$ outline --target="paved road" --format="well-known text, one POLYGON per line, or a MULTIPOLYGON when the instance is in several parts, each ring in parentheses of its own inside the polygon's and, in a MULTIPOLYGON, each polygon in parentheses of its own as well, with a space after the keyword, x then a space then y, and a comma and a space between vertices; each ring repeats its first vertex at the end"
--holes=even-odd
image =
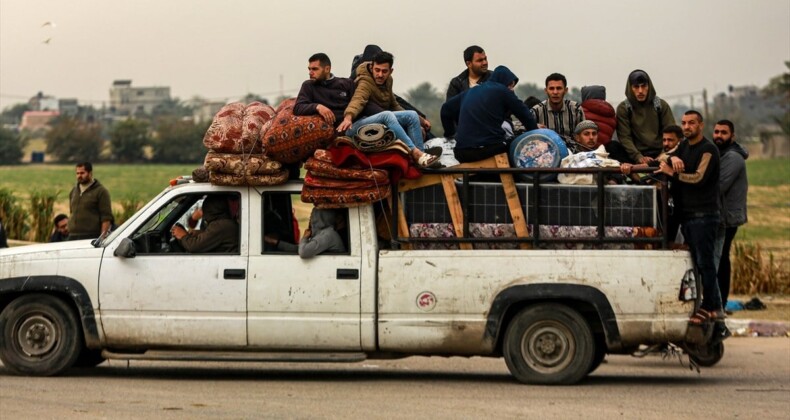
POLYGON ((790 338, 734 338, 727 341, 725 358, 717 366, 698 373, 680 365, 678 360, 664 360, 656 355, 638 359, 626 356, 613 356, 580 385, 568 387, 521 386, 511 378, 502 359, 425 358, 417 357, 393 361, 371 361, 355 364, 276 364, 182 363, 112 362, 91 370, 73 371, 67 377, 45 378, 26 378, 11 376, 0 366, 0 418, 80 418, 152 418, 431 418, 568 418, 723 419, 734 418, 787 419, 790 414, 790 338))

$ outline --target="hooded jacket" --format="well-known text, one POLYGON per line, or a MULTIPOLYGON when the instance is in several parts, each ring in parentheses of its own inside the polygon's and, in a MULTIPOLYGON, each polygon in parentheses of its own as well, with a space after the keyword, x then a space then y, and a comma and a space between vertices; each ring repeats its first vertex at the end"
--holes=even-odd
POLYGON ((310 221, 310 225, 311 235, 302 237, 298 247, 298 252, 301 258, 305 259, 313 257, 324 252, 337 252, 341 253, 346 251, 345 247, 339 233, 334 228, 337 215, 337 211, 330 209, 322 209, 314 208, 311 214, 310 221))
POLYGON ((510 114, 515 115, 528 131, 537 129, 537 125, 533 115, 524 103, 507 87, 511 82, 518 81, 516 75, 505 66, 498 66, 487 82, 461 93, 443 104, 441 111, 441 118, 445 133, 445 137, 456 137, 456 149, 470 149, 505 142, 505 133, 501 123, 507 120, 510 114), (456 131, 456 120, 458 123, 456 131))
POLYGON ((734 227, 742 225, 748 221, 747 214, 747 199, 748 183, 745 162, 749 155, 747 150, 733 140, 729 144, 719 147, 720 157, 720 168, 719 183, 721 202, 721 224, 726 227, 734 227))
MULTIPOLYGON (((606 92, 604 86, 592 85, 594 86, 586 86, 582 87, 581 92, 582 101, 581 105, 586 119, 593 121, 599 126, 599 142, 607 147, 612 139, 617 125, 616 113, 614 108, 606 100, 606 92)), ((620 145, 615 146, 620 148, 620 145)))
POLYGON ((206 224, 206 229, 193 231, 182 237, 179 242, 188 253, 239 253, 239 228, 237 222, 231 218, 227 197, 220 195, 209 195, 202 204, 203 218, 206 224))
POLYGON ((369 102, 373 102, 376 106, 388 111, 403 111, 404 109, 398 102, 393 92, 393 80, 391 75, 387 77, 385 83, 381 86, 377 85, 371 72, 372 62, 364 62, 357 67, 357 75, 355 80, 356 86, 353 96, 344 113, 344 116, 351 115, 352 120, 356 120, 363 112, 369 102))
POLYGON ((670 107, 665 101, 657 97, 656 91, 651 79, 644 70, 635 70, 628 76, 625 90, 626 100, 619 104, 616 111, 617 117, 617 135, 633 162, 637 164, 642 157, 647 156, 655 158, 662 152, 662 128, 675 124, 675 120, 670 107), (638 71, 644 72, 647 78, 649 88, 648 95, 645 101, 639 103, 631 89, 630 79, 632 74, 638 71))

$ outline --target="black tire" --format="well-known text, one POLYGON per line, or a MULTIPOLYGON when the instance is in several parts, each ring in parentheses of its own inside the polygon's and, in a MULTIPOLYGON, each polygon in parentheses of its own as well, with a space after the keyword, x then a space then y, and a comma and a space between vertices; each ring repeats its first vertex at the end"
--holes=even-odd
POLYGON ((73 367, 78 368, 92 368, 97 366, 107 360, 101 355, 101 350, 96 350, 83 347, 80 353, 73 366, 73 367))
POLYGON ((712 346, 698 346, 688 349, 691 360, 701 367, 711 367, 715 365, 723 358, 724 352, 724 346, 722 341, 712 346))
POLYGON ((11 372, 22 375, 49 376, 58 374, 72 366, 80 353, 82 345, 82 336, 76 314, 63 300, 44 294, 30 294, 18 298, 10 303, 0 314, 0 359, 11 372))
POLYGON ((595 345, 592 332, 588 324, 577 312, 562 304, 540 304, 525 309, 515 316, 508 327, 504 340, 504 358, 511 373, 521 382, 532 384, 573 384, 585 377, 592 365, 595 354, 595 345))
POLYGON ((603 333, 600 333, 595 335, 594 341, 595 345, 595 350, 592 362, 590 367, 588 371, 588 374, 593 372, 601 365, 604 360, 606 355, 607 347, 603 333))

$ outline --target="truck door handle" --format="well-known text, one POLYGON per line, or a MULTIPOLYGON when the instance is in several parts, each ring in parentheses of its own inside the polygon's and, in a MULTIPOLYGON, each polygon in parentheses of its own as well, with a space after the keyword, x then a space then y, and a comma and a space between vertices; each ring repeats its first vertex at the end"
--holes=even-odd
POLYGON ((236 280, 240 279, 242 280, 246 278, 246 270, 244 269, 225 269, 224 272, 224 279, 231 279, 236 280))
POLYGON ((359 279, 359 269, 345 269, 339 268, 337 270, 337 274, 336 278, 339 280, 350 280, 359 279))

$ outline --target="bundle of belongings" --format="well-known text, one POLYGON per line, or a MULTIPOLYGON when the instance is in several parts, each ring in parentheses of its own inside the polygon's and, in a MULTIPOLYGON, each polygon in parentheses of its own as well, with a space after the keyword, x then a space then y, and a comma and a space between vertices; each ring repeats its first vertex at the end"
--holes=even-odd
POLYGON ((283 169, 282 164, 266 156, 261 141, 262 130, 275 114, 274 108, 259 102, 253 102, 246 106, 238 102, 225 105, 215 116, 203 139, 203 143, 209 150, 204 161, 204 167, 208 172, 208 179, 212 184, 237 186, 242 185, 277 185, 286 182, 288 178, 288 171, 283 169))
POLYGON ((582 101, 581 105, 586 119, 595 122, 598 128, 598 138, 601 145, 608 145, 611 141, 615 133, 617 124, 615 109, 606 100, 606 92, 605 87, 594 85, 592 86, 586 86, 581 89, 582 101))
POLYGON ((289 172, 284 164, 299 164, 317 149, 325 146, 332 141, 335 135, 334 129, 319 116, 293 116, 293 108, 295 98, 284 100, 276 110, 257 101, 246 106, 241 103, 232 103, 225 106, 217 113, 204 138, 204 144, 209 150, 204 162, 204 167, 208 172, 208 180, 215 185, 248 185, 252 186, 277 185, 284 183, 288 180, 289 172))
MULTIPOLYGON (((569 155, 561 160, 561 168, 590 168, 619 167, 620 163, 616 160, 610 159, 608 153, 603 145, 594 150, 581 152, 569 155)), ((595 183, 593 174, 571 173, 562 173, 558 175, 558 182, 564 184, 591 185, 595 183)))
POLYGON ((338 137, 330 148, 317 150, 305 164, 307 172, 301 196, 303 202, 315 204, 318 208, 330 208, 358 206, 388 198, 391 192, 391 185, 402 178, 413 179, 420 177, 421 173, 413 165, 409 155, 409 148, 401 141, 396 139, 393 133, 380 123, 361 126, 354 137, 338 137))

